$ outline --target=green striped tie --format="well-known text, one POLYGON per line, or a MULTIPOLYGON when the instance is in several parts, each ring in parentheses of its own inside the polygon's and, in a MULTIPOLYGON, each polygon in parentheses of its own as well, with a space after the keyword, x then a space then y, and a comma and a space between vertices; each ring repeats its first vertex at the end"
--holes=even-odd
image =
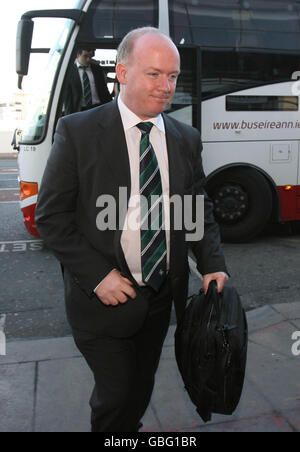
POLYGON ((89 78, 86 72, 87 67, 82 66, 83 72, 83 92, 86 105, 88 107, 92 105, 92 98, 91 87, 90 83, 89 78))
POLYGON ((153 124, 150 122, 143 122, 137 125, 142 133, 140 147, 140 184, 141 206, 141 257, 143 281, 147 285, 158 291, 165 280, 167 268, 167 259, 166 238, 164 226, 164 214, 162 192, 162 185, 159 167, 157 159, 149 137, 153 124))

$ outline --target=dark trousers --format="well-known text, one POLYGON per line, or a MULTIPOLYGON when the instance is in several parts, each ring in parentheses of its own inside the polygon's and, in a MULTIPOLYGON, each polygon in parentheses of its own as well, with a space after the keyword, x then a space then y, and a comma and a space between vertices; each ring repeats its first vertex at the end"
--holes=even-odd
POLYGON ((91 420, 92 426, 92 432, 131 432, 138 431, 138 425, 149 404, 154 385, 155 374, 158 366, 164 340, 169 326, 172 300, 168 282, 167 281, 158 295, 150 289, 141 289, 149 301, 149 311, 143 326, 139 332, 131 337, 123 339, 96 335, 73 330, 73 334, 76 345, 85 358, 94 375, 95 385, 90 401, 92 412, 91 420))

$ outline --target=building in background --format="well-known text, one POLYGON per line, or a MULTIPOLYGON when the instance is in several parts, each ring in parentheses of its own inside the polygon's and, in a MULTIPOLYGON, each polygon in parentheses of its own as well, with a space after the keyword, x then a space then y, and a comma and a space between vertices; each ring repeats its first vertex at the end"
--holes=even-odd
POLYGON ((29 95, 20 91, 12 94, 11 93, 6 96, 2 96, 0 100, 0 154, 8 154, 13 153, 13 149, 11 145, 13 134, 16 128, 22 129, 28 111, 29 95))

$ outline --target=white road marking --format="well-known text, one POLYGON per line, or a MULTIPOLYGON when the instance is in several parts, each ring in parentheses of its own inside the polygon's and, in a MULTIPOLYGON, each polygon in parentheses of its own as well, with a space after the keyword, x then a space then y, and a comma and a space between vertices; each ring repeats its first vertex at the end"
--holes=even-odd
POLYGON ((33 252, 37 251, 41 251, 44 247, 43 241, 41 240, 19 240, 17 241, 0 241, 0 253, 11 253, 33 251, 33 252))

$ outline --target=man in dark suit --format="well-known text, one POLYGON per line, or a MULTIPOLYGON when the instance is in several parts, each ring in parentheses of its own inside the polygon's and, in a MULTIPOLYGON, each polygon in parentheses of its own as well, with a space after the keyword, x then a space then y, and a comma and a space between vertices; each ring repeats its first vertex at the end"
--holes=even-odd
POLYGON ((108 90, 104 70, 98 63, 93 61, 94 51, 90 50, 79 49, 77 53, 77 58, 75 62, 72 66, 66 91, 64 106, 64 111, 65 115, 90 109, 111 101, 112 97, 108 90))
MULTIPOLYGON (((202 167, 200 134, 197 130, 173 119, 162 113, 173 97, 180 68, 180 60, 178 50, 171 40, 156 29, 146 28, 133 31, 126 36, 119 47, 117 65, 117 76, 121 86, 121 93, 118 99, 96 109, 62 118, 59 122, 52 151, 45 172, 39 195, 36 214, 37 226, 46 244, 55 254, 63 266, 67 315, 77 344, 94 374, 95 386, 90 402, 92 410, 92 432, 137 431, 150 400, 163 343, 169 326, 171 307, 174 300, 177 319, 181 318, 186 304, 189 276, 188 251, 189 245, 196 258, 206 291, 211 280, 216 280, 220 292, 228 278, 224 259, 220 246, 219 230, 213 216, 213 206, 204 191, 204 176, 202 167), (174 227, 178 217, 170 200, 174 196, 183 201, 186 194, 196 200, 198 195, 204 196, 205 213, 203 238, 188 241, 185 228, 174 227), (146 202, 135 205, 133 200, 136 196, 146 202), (144 227, 149 218, 148 228, 144 227)), ((204 219, 196 218, 198 224, 204 219)))

